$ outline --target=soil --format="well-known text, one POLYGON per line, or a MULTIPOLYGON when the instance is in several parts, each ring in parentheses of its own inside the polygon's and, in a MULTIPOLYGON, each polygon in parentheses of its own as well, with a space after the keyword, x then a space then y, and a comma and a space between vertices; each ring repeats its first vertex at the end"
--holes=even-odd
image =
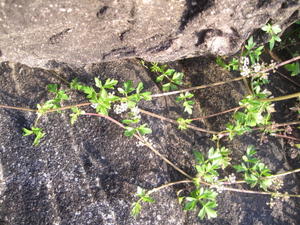
MULTIPOLYGON (((272 209, 267 203, 271 200, 268 196, 239 193, 225 192, 218 195, 218 218, 211 220, 199 220, 194 212, 184 212, 176 199, 176 192, 182 189, 190 189, 185 185, 170 187, 154 194, 156 204, 144 204, 142 214, 136 218, 130 217, 130 207, 133 201, 137 186, 148 189, 185 178, 169 166, 145 147, 138 147, 135 140, 123 136, 123 131, 115 125, 103 119, 83 117, 73 126, 70 125, 68 113, 50 114, 40 121, 47 134, 38 147, 32 147, 32 137, 22 137, 22 128, 31 126, 35 118, 35 114, 8 109, 0 109, 0 191, 1 195, 0 214, 0 224, 24 225, 45 224, 59 224, 148 225, 192 225, 200 224, 229 225, 270 224, 274 225, 299 224, 300 214, 298 199, 291 198, 286 201, 278 201, 272 209)), ((36 104, 47 100, 50 96, 46 90, 46 85, 54 82, 66 87, 54 74, 59 74, 69 81, 75 77, 87 84, 92 84, 95 76, 104 79, 108 77, 123 81, 131 79, 136 83, 140 81, 144 82, 146 89, 154 93, 161 93, 160 86, 153 82, 153 75, 136 60, 121 61, 96 64, 80 68, 72 68, 67 65, 53 61, 48 64, 49 70, 30 68, 24 65, 5 62, 0 64, 0 103, 6 105, 35 108, 36 104)), ((154 133, 149 136, 159 151, 179 167, 191 175, 195 174, 192 150, 206 152, 214 144, 209 135, 191 130, 179 131, 176 126, 154 118, 143 116, 143 122, 148 123, 154 133)), ((275 173, 299 168, 299 154, 292 158, 289 153, 294 149, 283 140, 273 137, 268 137, 268 142, 259 144, 260 134, 251 133, 237 138, 233 141, 222 143, 232 150, 232 161, 237 162, 245 152, 247 145, 254 145, 258 152, 258 157, 275 173)), ((236 82, 222 86, 196 91, 195 117, 207 115, 235 107, 246 92, 242 82, 236 82)), ((236 77, 235 73, 230 73, 216 66, 213 58, 195 58, 171 63, 170 66, 188 75, 185 83, 191 85, 207 84, 236 77)), ((164 97, 144 103, 139 107, 167 117, 175 119, 182 114, 182 108, 175 102, 173 97, 164 97)), ((275 74, 270 76, 272 82, 268 87, 276 96, 300 90, 280 76, 275 74)), ((200 127, 212 130, 222 130, 231 117, 230 113, 194 123, 200 127)), ((280 122, 293 120, 294 114, 284 114, 295 101, 275 103, 277 112, 273 117, 280 122), (282 115, 289 115, 286 119, 282 115)), ((299 176, 293 174, 282 178, 284 183, 280 192, 299 193, 299 176)), ((84 96, 78 93, 72 93, 73 102, 84 102, 84 96)), ((227 171, 222 175, 228 175, 233 171, 227 171)), ((121 120, 120 116, 112 114, 116 118, 121 120)), ((240 188, 248 188, 245 186, 236 186, 240 188)))

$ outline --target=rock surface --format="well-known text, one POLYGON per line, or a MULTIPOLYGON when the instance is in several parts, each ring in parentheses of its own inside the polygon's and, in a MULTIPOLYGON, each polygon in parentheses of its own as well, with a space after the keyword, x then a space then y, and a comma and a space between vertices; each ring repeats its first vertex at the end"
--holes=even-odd
MULTIPOLYGON (((226 192, 219 195, 218 200, 219 218, 210 221, 197 219, 196 214, 183 211, 176 198, 176 192, 188 186, 170 187, 153 195, 157 202, 150 205, 144 204, 142 215, 136 219, 130 216, 130 206, 134 199, 134 195, 137 185, 146 188, 156 187, 171 181, 176 181, 184 178, 146 148, 136 146, 136 141, 123 136, 123 131, 113 124, 103 119, 82 117, 74 126, 70 126, 68 113, 50 114, 42 120, 40 126, 44 127, 47 134, 39 147, 32 147, 32 138, 22 136, 22 128, 31 126, 35 118, 33 113, 16 111, 11 109, 0 109, 0 225, 83 225, 194 225, 198 224, 213 225, 229 225, 269 224, 276 225, 297 224, 300 220, 299 201, 290 198, 287 202, 278 202, 272 209, 266 204, 270 199, 265 196, 226 192)), ((53 62, 49 64, 52 70, 33 69, 20 64, 0 63, 0 104, 35 108, 37 103, 43 102, 50 97, 45 88, 47 84, 57 82, 54 71, 69 80, 75 77, 88 84, 92 84, 94 76, 115 78, 121 80, 130 79, 144 82, 147 89, 153 92, 159 92, 158 86, 150 79, 151 75, 135 60, 95 64, 74 70, 67 66, 53 62)), ((190 174, 194 174, 192 150, 207 151, 213 144, 208 136, 189 130, 180 133, 172 124, 144 116, 143 121, 149 124, 154 133, 150 136, 158 150, 178 166, 190 174)), ((270 139, 268 143, 261 146, 257 145, 257 137, 250 135, 237 139, 230 144, 235 161, 243 154, 247 145, 254 144, 258 150, 259 157, 274 171, 285 171, 291 169, 285 156, 285 148, 275 139, 270 139)), ((195 110, 207 114, 233 107, 237 99, 242 97, 243 89, 238 82, 197 92, 195 110)), ((199 59, 188 60, 172 65, 189 74, 188 78, 192 85, 205 84, 227 79, 233 76, 216 67, 208 59, 199 59)), ((182 109, 176 104, 173 98, 158 98, 140 107, 175 119, 182 109)), ((284 180, 283 192, 297 193, 299 181, 295 175, 288 175, 284 180)), ((220 125, 225 123, 229 116, 218 117, 197 124, 208 129, 223 129, 220 125)), ((83 101, 82 95, 73 92, 73 97, 77 103, 83 101)), ((278 88, 285 88, 283 81, 278 88)), ((86 111, 92 110, 86 107, 86 111)))
POLYGON ((260 28, 268 22, 279 24, 283 29, 299 17, 299 1, 295 0, 205 0, 87 0, 83 1, 63 0, 26 0, 22 1, 0 0, 0 60, 18 62, 35 67, 44 67, 49 60, 55 60, 79 66, 95 62, 110 61, 122 58, 139 57, 151 61, 172 61, 184 58, 211 54, 228 55, 237 52, 242 44, 255 30, 260 28))

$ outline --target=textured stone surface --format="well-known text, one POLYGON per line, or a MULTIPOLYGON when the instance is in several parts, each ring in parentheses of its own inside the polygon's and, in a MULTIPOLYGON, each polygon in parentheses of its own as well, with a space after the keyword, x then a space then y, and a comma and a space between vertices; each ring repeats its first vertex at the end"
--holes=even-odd
POLYGON ((284 28, 299 17, 299 0, 278 0, 274 1, 266 0, 87 0, 83 1, 61 0, 25 0, 21 1, 5 0, 0 0, 0 61, 7 61, 19 62, 32 66, 44 67, 48 60, 55 60, 79 66, 95 62, 116 60, 121 58, 140 57, 150 61, 171 61, 183 58, 202 55, 217 54, 226 55, 235 53, 251 33, 268 22, 277 23, 284 28))
MULTIPOLYGON (((40 126, 44 127, 47 134, 39 147, 32 147, 32 137, 22 137, 21 129, 33 125, 35 114, 8 109, 0 109, 0 225, 59 225, 89 224, 98 225, 193 225, 197 224, 214 225, 229 225, 270 224, 275 225, 298 224, 300 214, 298 199, 291 199, 286 202, 280 202, 272 209, 266 204, 270 199, 265 196, 225 192, 219 195, 218 202, 219 218, 209 221, 200 221, 194 213, 183 212, 176 198, 176 192, 189 186, 171 187, 155 194, 156 204, 144 204, 142 215, 136 219, 130 217, 130 207, 137 186, 148 188, 155 187, 171 181, 176 181, 184 178, 158 158, 145 147, 137 147, 135 140, 126 138, 118 127, 103 119, 83 117, 74 126, 70 126, 68 113, 58 114, 50 114, 42 120, 40 126)), ((135 60, 125 61, 96 64, 74 70, 65 65, 60 65, 54 62, 50 63, 51 71, 30 68, 20 64, 8 63, 0 63, 0 104, 34 108, 37 103, 43 102, 50 97, 46 90, 46 85, 57 81, 52 72, 56 71, 68 79, 76 77, 87 84, 91 84, 94 76, 107 77, 123 80, 131 79, 144 82, 147 89, 153 92, 159 92, 158 86, 150 79, 151 74, 135 60)), ((180 132, 174 126, 156 119, 143 116, 143 121, 148 123, 153 130, 151 137, 158 150, 178 166, 190 174, 194 174, 192 150, 207 151, 213 144, 209 137, 191 130, 180 132)), ((237 99, 242 97, 243 89, 239 82, 196 92, 196 116, 205 115, 230 108, 234 105, 237 99)), ((285 157, 286 146, 281 146, 276 139, 270 139, 269 143, 260 146, 256 143, 259 138, 251 135, 237 139, 229 145, 233 152, 234 161, 243 154, 247 145, 255 144, 260 158, 274 171, 283 171, 291 169, 285 157)), ((179 70, 189 74, 188 81, 193 85, 205 84, 233 77, 214 65, 210 60, 199 58, 174 64, 179 70)), ((156 112, 171 118, 176 118, 182 109, 175 104, 174 98, 161 98, 140 106, 144 109, 156 112)), ((228 115, 197 123, 198 125, 210 129, 221 129, 220 124, 224 124, 229 119, 228 115)), ((283 191, 297 192, 299 182, 296 176, 291 175, 284 178, 285 184, 283 191)), ((77 93, 73 93, 74 102, 83 102, 83 96, 77 93)), ((282 81, 278 88, 287 88, 282 81)), ((111 115, 118 119, 118 115, 111 115)), ((86 107, 86 111, 92 110, 86 107)))

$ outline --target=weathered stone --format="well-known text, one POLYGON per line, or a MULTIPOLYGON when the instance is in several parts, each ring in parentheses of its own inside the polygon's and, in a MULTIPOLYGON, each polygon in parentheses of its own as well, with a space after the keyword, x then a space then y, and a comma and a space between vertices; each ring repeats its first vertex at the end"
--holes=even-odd
POLYGON ((5 61, 21 62, 30 66, 44 67, 48 60, 55 60, 79 66, 95 62, 116 60, 121 58, 140 57, 150 61, 170 61, 190 57, 213 54, 228 55, 237 52, 241 45, 253 32, 268 22, 280 24, 283 29, 299 17, 299 0, 278 0, 274 1, 266 0, 134 0, 89 0, 83 1, 61 0, 26 0, 22 1, 0 0, 0 60, 5 61))
MULTIPOLYGON (((68 113, 56 114, 49 114, 41 120, 40 126, 44 128, 47 134, 38 147, 32 147, 32 137, 22 137, 22 128, 31 126, 35 118, 33 113, 0 108, 0 224, 7 225, 72 225, 76 224, 115 225, 178 225, 191 224, 222 225, 275 224, 279 225, 296 224, 299 219, 299 200, 290 198, 287 202, 279 202, 273 209, 268 206, 269 197, 262 195, 253 195, 244 193, 224 192, 218 196, 218 208, 219 214, 217 219, 200 221, 195 213, 186 213, 179 204, 175 193, 181 189, 191 189, 186 185, 170 187, 154 194, 157 203, 144 205, 141 216, 135 219, 130 216, 130 208, 137 185, 148 189, 185 178, 146 148, 136 146, 136 140, 122 136, 123 131, 115 125, 103 119, 82 116, 74 126, 70 125, 68 113)), ((68 80, 75 77, 88 84, 93 83, 93 76, 107 77, 123 80, 143 81, 147 90, 158 93, 159 89, 150 78, 148 71, 135 60, 95 64, 76 70, 52 61, 49 65, 53 71, 32 68, 20 64, 0 63, 0 104, 23 107, 35 108, 37 103, 42 103, 50 97, 46 90, 46 84, 59 82, 54 75, 54 70, 68 80)), ((191 130, 179 132, 174 125, 142 115, 143 122, 147 122, 153 130, 153 134, 149 136, 160 152, 185 171, 194 175, 192 150, 206 152, 213 144, 209 137, 191 130)), ((201 109, 205 115, 233 107, 237 99, 241 98, 244 90, 238 82, 196 92, 195 116, 200 116, 201 109)), ((285 171, 291 169, 285 157, 285 147, 279 145, 276 139, 270 139, 269 143, 259 146, 255 135, 249 135, 239 138, 230 144, 234 161, 239 159, 244 153, 247 145, 254 144, 258 150, 259 157, 274 171, 285 171)), ((202 58, 180 62, 174 65, 180 70, 189 74, 188 78, 192 85, 206 84, 235 76, 215 67, 213 62, 202 58)), ((139 107, 172 118, 178 117, 182 109, 172 98, 158 98, 139 107)), ((211 119, 197 124, 208 129, 224 129, 219 125, 227 122, 229 115, 211 119)), ((283 190, 296 193, 299 182, 294 174, 284 178, 285 185, 283 190)), ((81 93, 71 93, 75 103, 84 101, 81 93)), ((281 82, 278 88, 286 89, 285 83, 281 82)), ((118 115, 110 114, 119 121, 118 115)), ((88 107, 83 109, 89 111, 94 109, 88 107)), ((289 86, 290 91, 294 88, 289 86)))

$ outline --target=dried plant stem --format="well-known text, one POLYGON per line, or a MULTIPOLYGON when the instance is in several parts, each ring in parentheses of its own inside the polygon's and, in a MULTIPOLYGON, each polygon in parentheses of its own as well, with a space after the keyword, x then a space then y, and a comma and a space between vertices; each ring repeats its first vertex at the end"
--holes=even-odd
POLYGON ((291 121, 293 122, 281 123, 275 124, 263 126, 251 129, 254 130, 258 130, 270 128, 280 127, 284 126, 295 125, 300 124, 300 121, 291 121))
POLYGON ((273 136, 283 138, 292 140, 300 142, 300 139, 298 138, 293 137, 285 135, 275 134, 271 134, 271 136, 273 136))
MULTIPOLYGON (((178 125, 178 122, 174 120, 164 117, 160 115, 158 115, 154 113, 141 109, 140 110, 141 114, 142 113, 150 116, 153 117, 160 119, 164 121, 167 121, 174 124, 178 125)), ((198 131, 207 133, 212 134, 216 134, 219 132, 213 131, 212 131, 201 128, 191 125, 187 125, 188 128, 198 131)))
POLYGON ((0 108, 8 109, 12 109, 22 111, 32 112, 36 112, 38 110, 27 108, 21 107, 17 107, 5 105, 1 105, 0 103, 0 108))
POLYGON ((244 107, 245 106, 240 106, 233 108, 217 113, 206 116, 204 116, 196 118, 190 119, 194 121, 195 120, 200 120, 209 118, 224 114, 228 113, 229 112, 236 111, 244 107))
MULTIPOLYGON (((293 170, 291 170, 286 172, 280 173, 273 175, 263 178, 261 179, 271 179, 279 177, 284 176, 291 174, 300 172, 300 168, 297 169, 293 170)), ((222 184, 228 185, 237 184, 247 183, 243 180, 239 180, 241 181, 231 182, 232 183, 226 182, 222 182, 222 184)))
POLYGON ((172 182, 162 185, 158 187, 154 188, 147 192, 147 194, 151 194, 165 188, 175 185, 187 183, 193 183, 193 181, 191 180, 182 180, 180 181, 172 182))
MULTIPOLYGON (((142 142, 153 152, 157 155, 164 161, 176 170, 182 174, 190 179, 193 179, 193 177, 189 175, 174 164, 170 161, 164 156, 160 153, 148 142, 145 139, 138 135, 134 134, 134 137, 138 139, 138 140, 142 142)), ((101 117, 107 119, 122 128, 125 129, 125 127, 123 124, 109 116, 101 114, 93 113, 86 113, 81 115, 90 116, 94 116, 101 117)))
POLYGON ((265 102, 270 102, 281 101, 293 98, 300 97, 300 92, 296 92, 298 93, 295 93, 283 96, 276 97, 272 98, 261 99, 258 101, 265 102))
POLYGON ((62 107, 55 109, 51 109, 46 112, 47 113, 56 112, 58 111, 70 109, 75 107, 79 107, 88 106, 92 104, 93 103, 87 102, 85 103, 81 103, 73 105, 62 107))
POLYGON ((222 190, 237 192, 244 193, 254 194, 269 195, 281 197, 295 197, 300 198, 300 195, 288 194, 279 193, 275 192, 270 192, 256 191, 240 189, 226 187, 222 190))
MULTIPOLYGON (((256 73, 252 73, 247 76, 243 76, 226 81, 223 81, 210 84, 206 85, 202 85, 189 88, 181 90, 169 92, 158 94, 151 95, 153 98, 158 97, 168 96, 177 94, 185 92, 208 88, 222 85, 233 82, 242 80, 246 78, 247 77, 252 77, 258 74, 256 73)), ((259 72, 262 73, 267 72, 273 70, 282 66, 298 60, 300 59, 300 55, 289 60, 283 62, 271 68, 268 68, 261 71, 259 72)))

